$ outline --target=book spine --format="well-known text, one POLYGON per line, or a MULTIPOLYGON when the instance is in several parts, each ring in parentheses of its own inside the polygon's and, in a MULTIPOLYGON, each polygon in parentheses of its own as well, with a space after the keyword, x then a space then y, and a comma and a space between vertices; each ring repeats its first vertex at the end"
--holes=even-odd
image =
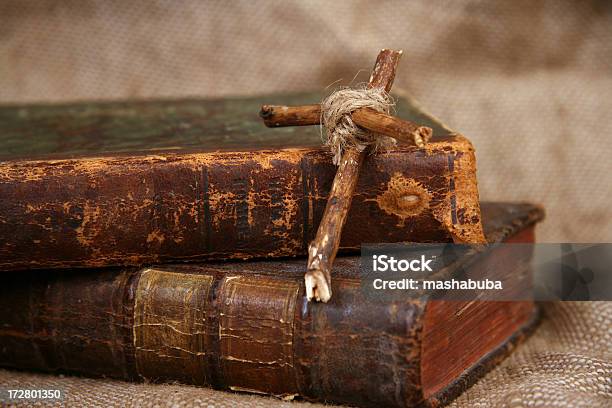
MULTIPOLYGON (((294 256, 303 255, 317 228, 336 169, 326 151, 313 149, 287 149, 272 151, 157 155, 12 162, 0 162, 0 270, 138 265, 181 260, 294 256)), ((341 250, 356 250, 362 242, 441 241, 483 242, 473 148, 467 140, 459 136, 431 144, 426 149, 406 148, 369 157, 361 172, 351 210, 342 235, 341 250)))
POLYGON ((75 372, 98 376, 157 381, 175 381, 224 389, 265 393, 284 397, 301 396, 308 399, 333 401, 362 406, 411 406, 423 399, 420 385, 421 323, 425 302, 416 301, 385 304, 366 300, 356 279, 334 279, 334 298, 326 305, 306 302, 302 280, 273 276, 211 273, 197 274, 157 269, 145 269, 138 271, 101 271, 95 274, 32 272, 17 275, 10 274, 0 290, 0 363, 5 366, 53 371, 75 372))

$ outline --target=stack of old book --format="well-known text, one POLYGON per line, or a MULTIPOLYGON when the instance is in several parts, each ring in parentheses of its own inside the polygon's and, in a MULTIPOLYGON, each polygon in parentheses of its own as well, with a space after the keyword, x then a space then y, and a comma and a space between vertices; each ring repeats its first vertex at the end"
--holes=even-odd
MULTIPOLYGON (((534 224, 542 218, 542 210, 529 204, 478 203, 474 153, 470 143, 400 97, 397 115, 432 128, 435 136, 425 148, 406 146, 368 157, 362 169, 333 273, 333 297, 327 304, 307 301, 304 290, 305 253, 320 220, 336 169, 315 128, 267 129, 256 116, 260 105, 271 98, 92 103, 55 106, 4 106, 0 112, 0 365, 19 369, 111 377, 134 381, 167 381, 361 406, 439 405, 453 398, 503 357, 533 324, 536 312, 533 302, 451 301, 372 301, 360 290, 358 250, 363 242, 468 242, 483 231, 489 242, 529 242, 534 240, 534 224)), ((320 101, 320 95, 304 94, 273 98, 292 105, 320 101)))

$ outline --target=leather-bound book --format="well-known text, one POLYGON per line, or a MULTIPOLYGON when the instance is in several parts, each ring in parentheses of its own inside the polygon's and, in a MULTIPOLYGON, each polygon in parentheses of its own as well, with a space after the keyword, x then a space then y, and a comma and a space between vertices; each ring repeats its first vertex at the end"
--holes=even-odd
MULTIPOLYGON (((0 270, 138 265, 174 261, 284 257, 304 254, 318 227, 336 169, 326 148, 322 146, 319 130, 313 127, 266 129, 257 113, 265 100, 296 105, 321 101, 321 94, 294 95, 238 99, 89 103, 0 107, 0 270)), ((370 156, 362 169, 340 247, 344 251, 356 250, 362 242, 435 241, 479 242, 483 240, 478 197, 474 151, 468 139, 445 128, 406 99, 397 98, 397 115, 434 129, 434 139, 425 149, 400 145, 392 151, 370 156)))
MULTIPOLYGON (((436 407, 449 401, 505 356, 522 339, 536 320, 536 309, 532 301, 503 302, 411 299, 400 301, 379 301, 367 297, 359 284, 359 257, 339 257, 336 261, 332 284, 334 296, 327 304, 306 301, 303 284, 303 260, 178 264, 139 269, 127 267, 87 271, 33 271, 3 274, 0 289, 0 366, 111 377, 129 380, 174 381, 229 390, 253 392, 370 407, 386 406, 409 407, 419 404, 436 407)), ((484 204, 483 208, 484 224, 489 242, 533 242, 535 223, 543 217, 542 209, 526 204, 484 204)), ((482 265, 483 259, 474 259, 470 267, 516 268, 516 259, 504 259, 503 248, 491 264, 482 265)))

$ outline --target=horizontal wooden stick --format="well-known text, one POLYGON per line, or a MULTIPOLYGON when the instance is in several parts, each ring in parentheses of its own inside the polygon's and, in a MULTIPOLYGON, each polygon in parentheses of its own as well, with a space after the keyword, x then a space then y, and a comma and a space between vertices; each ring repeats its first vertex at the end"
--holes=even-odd
POLYGON ((321 104, 313 104, 294 107, 289 106, 271 105, 262 105, 259 115, 264 121, 264 124, 268 127, 304 126, 311 125, 316 125, 320 124, 321 110, 321 104))
MULTIPOLYGON (((362 108, 354 111, 351 116, 355 124, 373 132, 394 138, 398 141, 421 146, 431 138, 432 134, 432 128, 419 125, 407 120, 400 119, 396 117, 382 113, 370 108, 362 108)), ((321 112, 321 106, 318 104, 293 107, 273 105, 263 105, 260 112, 266 126, 271 127, 298 126, 313 125, 320 124, 321 112)))
POLYGON ((419 125, 407 120, 400 119, 396 117, 382 113, 370 108, 364 108, 354 111, 350 116, 357 125, 376 133, 391 137, 401 142, 415 144, 420 147, 427 143, 432 136, 433 132, 431 128, 419 125))

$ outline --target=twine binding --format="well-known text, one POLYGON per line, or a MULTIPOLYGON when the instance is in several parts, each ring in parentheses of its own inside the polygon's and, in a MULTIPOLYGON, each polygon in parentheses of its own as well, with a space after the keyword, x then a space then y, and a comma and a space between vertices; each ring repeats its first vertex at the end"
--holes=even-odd
POLYGON ((368 88, 364 85, 358 88, 343 88, 334 92, 321 102, 321 131, 324 144, 329 147, 333 155, 333 163, 338 166, 345 148, 355 148, 362 151, 368 147, 374 152, 381 150, 388 150, 396 145, 396 140, 390 137, 365 130, 356 125, 351 118, 351 113, 360 108, 371 108, 381 113, 390 114, 395 105, 393 99, 383 88, 368 88))

